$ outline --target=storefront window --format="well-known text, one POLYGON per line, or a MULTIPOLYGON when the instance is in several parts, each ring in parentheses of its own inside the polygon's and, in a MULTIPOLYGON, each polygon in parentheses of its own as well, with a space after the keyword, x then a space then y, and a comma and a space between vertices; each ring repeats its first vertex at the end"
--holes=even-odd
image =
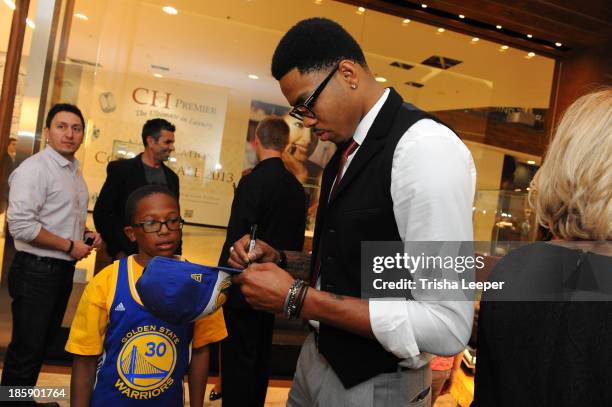
MULTIPOLYGON (((285 115, 288 106, 269 70, 272 52, 285 31, 300 19, 317 16, 331 17, 348 29, 362 45, 371 70, 382 84, 394 87, 407 101, 434 114, 454 128, 472 151, 478 172, 477 193, 474 219, 476 239, 489 240, 500 221, 506 194, 512 193, 524 201, 526 187, 503 191, 502 174, 506 155, 524 163, 540 163, 539 144, 544 138, 543 121, 548 108, 554 60, 429 25, 373 11, 360 12, 356 7, 336 2, 295 1, 281 12, 276 1, 240 1, 174 2, 170 9, 158 2, 108 0, 93 2, 76 0, 62 79, 52 85, 63 101, 78 104, 88 119, 87 136, 79 155, 90 192, 90 211, 105 179, 108 161, 132 157, 143 150, 140 134, 144 121, 160 116, 176 124, 176 151, 168 163, 180 177, 182 216, 191 224, 185 230, 186 256, 197 261, 216 263, 225 232, 208 226, 226 227, 235 184, 256 163, 250 143, 256 123, 268 114, 285 115), (486 219, 477 218, 486 210, 486 219), (529 139, 534 143, 520 144, 529 139)), ((307 236, 312 234, 321 171, 333 153, 335 146, 315 140, 310 131, 287 119, 292 130, 292 141, 284 155, 286 164, 304 185, 311 199, 307 236)))

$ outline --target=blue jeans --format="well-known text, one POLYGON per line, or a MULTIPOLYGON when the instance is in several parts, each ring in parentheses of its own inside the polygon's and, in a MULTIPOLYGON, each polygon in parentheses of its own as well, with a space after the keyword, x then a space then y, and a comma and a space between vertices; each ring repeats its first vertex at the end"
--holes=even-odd
POLYGON ((44 358, 47 345, 51 343, 61 324, 72 289, 74 266, 73 262, 38 257, 22 252, 17 252, 8 274, 8 284, 9 294, 12 299, 11 307, 13 322, 11 341, 6 352, 2 374, 1 385, 6 386, 35 386, 44 358))

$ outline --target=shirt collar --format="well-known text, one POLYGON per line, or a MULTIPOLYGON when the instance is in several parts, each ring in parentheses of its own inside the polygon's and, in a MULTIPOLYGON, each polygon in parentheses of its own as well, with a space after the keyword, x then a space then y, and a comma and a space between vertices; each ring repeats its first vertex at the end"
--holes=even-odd
POLYGON ((368 112, 362 119, 356 129, 353 138, 359 145, 362 145, 365 139, 368 132, 387 99, 389 94, 389 88, 386 88, 383 94, 368 112))
POLYGON ((56 151, 49 145, 42 151, 49 157, 54 161, 61 167, 69 167, 74 170, 78 169, 80 164, 76 158, 72 161, 67 159, 56 151))

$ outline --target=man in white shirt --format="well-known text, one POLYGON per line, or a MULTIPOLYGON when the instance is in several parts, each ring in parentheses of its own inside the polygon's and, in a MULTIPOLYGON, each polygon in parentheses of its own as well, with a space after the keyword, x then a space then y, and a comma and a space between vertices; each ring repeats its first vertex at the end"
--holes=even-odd
POLYGON ((60 327, 71 291, 76 261, 86 257, 101 244, 101 238, 97 233, 86 230, 88 190, 74 155, 83 141, 85 123, 81 112, 76 106, 68 104, 57 104, 51 108, 47 116, 44 131, 47 145, 45 149, 25 160, 9 177, 10 190, 7 217, 9 231, 14 239, 16 253, 8 274, 8 287, 12 302, 11 307, 13 322, 12 337, 5 356, 1 385, 6 386, 35 386, 47 347, 60 327))
POLYGON ((311 320, 313 331, 302 348, 288 406, 333 405, 369 406, 406 405, 425 406, 430 404, 430 354, 454 355, 463 349, 471 331, 473 307, 470 301, 452 301, 415 288, 410 293, 412 301, 381 301, 361 299, 360 250, 363 241, 472 241, 471 217, 476 175, 471 154, 454 132, 429 115, 404 102, 394 89, 384 89, 375 79, 357 42, 338 24, 327 19, 315 18, 299 22, 281 40, 273 56, 272 71, 289 103, 293 106, 292 115, 299 118, 323 140, 331 140, 339 146, 338 151, 324 171, 311 262, 311 289, 305 289, 284 270, 303 259, 299 254, 277 251, 261 241, 248 255, 248 236, 234 243, 230 265, 244 268, 250 260, 269 263, 250 265, 236 280, 248 302, 255 308, 311 320))

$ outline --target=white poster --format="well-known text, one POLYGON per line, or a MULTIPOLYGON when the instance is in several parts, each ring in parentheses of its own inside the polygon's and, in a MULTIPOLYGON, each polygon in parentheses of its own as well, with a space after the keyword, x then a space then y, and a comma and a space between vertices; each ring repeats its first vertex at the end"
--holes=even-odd
POLYGON ((83 167, 83 172, 92 196, 90 210, 106 177, 106 166, 109 161, 133 157, 144 150, 141 135, 143 124, 149 119, 164 118, 176 126, 175 139, 176 150, 166 164, 178 174, 180 182, 180 199, 182 214, 187 222, 211 225, 226 226, 233 195, 233 183, 238 181, 233 173, 225 173, 219 162, 227 107, 228 89, 216 86, 136 75, 117 75, 99 71, 94 80, 93 99, 97 101, 90 111, 83 167))

